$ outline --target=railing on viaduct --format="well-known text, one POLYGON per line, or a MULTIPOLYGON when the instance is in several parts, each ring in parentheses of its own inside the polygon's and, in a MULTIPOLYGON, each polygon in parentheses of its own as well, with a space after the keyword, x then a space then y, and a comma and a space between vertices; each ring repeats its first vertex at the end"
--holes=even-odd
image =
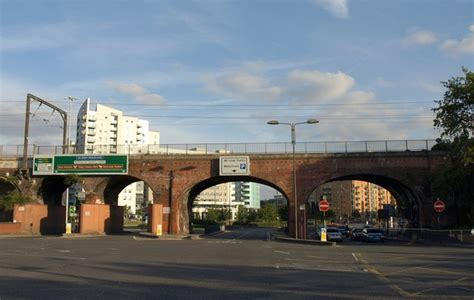
MULTIPOLYGON (((86 147, 87 151, 79 150, 72 146, 67 150, 68 146, 40 145, 28 145, 28 155, 58 155, 64 153, 74 154, 75 153, 83 153, 106 154, 111 153, 132 154, 160 154, 170 155, 183 154, 187 155, 198 154, 285 154, 292 153, 292 144, 287 142, 279 143, 207 143, 185 144, 146 144, 134 145, 130 144, 120 145, 91 145, 86 147)), ((301 142, 295 144, 295 152, 299 154, 304 153, 356 153, 379 152, 422 151, 430 151, 437 142, 434 140, 377 140, 373 141, 340 141, 318 142, 301 142)), ((19 157, 23 156, 23 145, 0 145, 0 156, 8 156, 19 157)))

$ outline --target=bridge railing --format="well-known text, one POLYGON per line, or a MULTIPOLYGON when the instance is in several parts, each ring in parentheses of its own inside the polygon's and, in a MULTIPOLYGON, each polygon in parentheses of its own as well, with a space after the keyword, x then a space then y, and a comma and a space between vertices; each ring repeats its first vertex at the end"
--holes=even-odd
MULTIPOLYGON (((287 142, 281 142, 279 143, 207 143, 185 144, 166 144, 156 145, 152 144, 136 145, 91 145, 87 146, 88 153, 100 154, 115 153, 135 155, 142 154, 164 154, 169 155, 184 154, 188 155, 199 154, 285 154, 292 153, 292 144, 287 142)), ((295 152, 299 154, 304 153, 357 153, 380 152, 423 151, 430 151, 437 142, 434 140, 381 140, 377 141, 340 141, 318 142, 301 142, 295 144, 295 152)), ((73 145, 68 151, 67 146, 41 145, 28 145, 28 156, 37 155, 57 155, 65 153, 84 153, 84 151, 78 151, 73 145)), ((23 157, 23 145, 0 145, 0 156, 23 157)))

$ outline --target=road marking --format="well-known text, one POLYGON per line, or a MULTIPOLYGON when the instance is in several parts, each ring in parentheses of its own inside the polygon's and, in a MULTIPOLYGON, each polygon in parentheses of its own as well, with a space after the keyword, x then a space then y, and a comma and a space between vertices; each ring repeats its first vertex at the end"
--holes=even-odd
POLYGON ((53 256, 39 255, 23 253, 10 253, 0 252, 0 255, 5 255, 22 256, 39 257, 56 259, 60 259, 77 260, 85 260, 87 259, 82 257, 66 256, 53 256))
POLYGON ((359 262, 359 259, 358 259, 356 254, 354 253, 352 253, 352 255, 356 262, 359 262))
POLYGON ((290 252, 281 251, 277 250, 274 250, 275 253, 278 253, 290 255, 290 252))
POLYGON ((58 250, 58 252, 65 253, 69 253, 72 251, 68 250, 58 250))
POLYGON ((332 263, 341 263, 341 261, 339 260, 330 260, 326 259, 320 260, 313 260, 315 259, 309 260, 305 259, 293 258, 285 258, 285 260, 290 261, 298 261, 314 263, 315 262, 332 263))
POLYGON ((466 276, 472 276, 472 275, 461 272, 450 271, 446 270, 431 268, 420 267, 420 269, 422 269, 436 273, 437 272, 450 274, 466 276))
POLYGON ((427 289, 422 290, 417 292, 411 295, 419 295, 426 292, 436 290, 442 288, 448 287, 454 285, 455 285, 469 278, 465 277, 458 279, 450 283, 444 284, 440 284, 439 286, 427 289))
POLYGON ((391 283, 389 279, 387 278, 377 270, 376 269, 371 267, 367 260, 364 259, 360 253, 359 253, 355 256, 353 255, 355 259, 358 256, 360 262, 364 265, 365 269, 364 270, 376 275, 377 278, 381 281, 389 285, 389 286, 393 291, 397 292, 400 296, 405 297, 412 297, 413 295, 395 284, 389 284, 391 283))

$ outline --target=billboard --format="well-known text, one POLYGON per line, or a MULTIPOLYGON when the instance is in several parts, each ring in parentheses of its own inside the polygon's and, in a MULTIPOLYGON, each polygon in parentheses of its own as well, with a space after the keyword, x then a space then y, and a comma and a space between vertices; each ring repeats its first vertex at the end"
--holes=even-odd
POLYGON ((85 154, 83 155, 66 155, 44 156, 34 156, 33 161, 33 175, 65 175, 69 174, 86 175, 124 175, 128 174, 128 155, 113 155, 109 154, 105 155, 95 155, 85 154))

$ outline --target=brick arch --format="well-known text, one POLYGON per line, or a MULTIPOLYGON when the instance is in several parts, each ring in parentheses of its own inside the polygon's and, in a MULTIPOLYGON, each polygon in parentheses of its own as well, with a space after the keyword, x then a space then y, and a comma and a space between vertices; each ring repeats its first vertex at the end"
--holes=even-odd
POLYGON ((193 202, 199 193, 213 186, 224 183, 241 181, 244 182, 252 182, 262 184, 273 188, 278 191, 288 199, 288 197, 284 189, 283 189, 274 183, 265 179, 253 176, 215 176, 191 184, 183 190, 183 192, 178 196, 179 206, 179 227, 182 232, 189 233, 190 229, 190 217, 192 210, 193 202))
MULTIPOLYGON (((364 181, 376 184, 387 190, 393 195, 402 214, 406 219, 410 220, 412 226, 421 227, 423 222, 422 195, 420 195, 415 186, 406 183, 391 176, 362 173, 356 173, 349 175, 337 176, 327 180, 313 187, 312 191, 323 184, 331 182, 349 180, 357 180, 364 181)), ((304 199, 308 200, 311 193, 310 194, 306 194, 304 199)))
POLYGON ((139 179, 133 176, 124 175, 122 176, 113 176, 105 183, 103 195, 104 195, 104 203, 111 205, 118 205, 118 196, 122 190, 131 184, 135 182, 140 181, 139 179))
POLYGON ((62 205, 62 196, 64 192, 68 187, 64 182, 66 176, 60 176, 57 175, 53 176, 45 176, 42 181, 41 186, 38 192, 42 197, 43 203, 47 205, 60 206, 62 205))

